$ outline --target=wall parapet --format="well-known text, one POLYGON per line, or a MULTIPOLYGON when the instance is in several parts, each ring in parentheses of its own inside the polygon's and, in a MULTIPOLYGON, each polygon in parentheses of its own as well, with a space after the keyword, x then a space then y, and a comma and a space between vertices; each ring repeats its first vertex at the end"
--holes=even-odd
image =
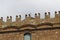
POLYGON ((51 23, 55 25, 53 26, 58 26, 56 25, 60 26, 60 11, 56 12, 58 11, 55 11, 55 18, 50 18, 50 12, 46 12, 45 13, 45 18, 44 19, 40 19, 40 14, 39 12, 37 16, 37 13, 35 13, 35 17, 33 17, 35 18, 31 17, 30 13, 28 16, 26 13, 25 18, 24 20, 21 20, 21 15, 17 16, 19 15, 16 15, 16 21, 14 23, 12 20, 12 16, 8 17, 10 16, 7 16, 7 21, 5 22, 3 21, 3 17, 0 18, 0 28, 2 28, 10 26, 18 26, 16 27, 20 26, 19 27, 23 25, 30 24, 36 25, 44 23, 51 23), (57 25, 54 24, 57 23, 57 25), (48 13, 48 15, 46 14, 48 13), (58 13, 58 14, 57 15, 57 13, 58 13))

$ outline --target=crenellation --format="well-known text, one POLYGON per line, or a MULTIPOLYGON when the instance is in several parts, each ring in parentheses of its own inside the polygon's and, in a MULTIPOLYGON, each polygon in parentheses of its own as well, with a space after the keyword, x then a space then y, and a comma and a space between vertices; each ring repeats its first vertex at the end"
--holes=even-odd
POLYGON ((60 19, 59 21, 60 18, 59 15, 59 11, 58 13, 56 10, 55 15, 54 23, 59 23, 60 19))
POLYGON ((48 17, 50 21, 50 12, 48 12, 48 17))
POLYGON ((47 12, 45 12, 45 19, 47 19, 47 12))
POLYGON ((60 18, 60 11, 58 11, 58 15, 60 18))
POLYGON ((37 13, 35 13, 35 18, 37 18, 37 13))
POLYGON ((27 14, 25 14, 25 18, 27 18, 27 14))
POLYGON ((7 16, 7 22, 9 20, 9 16, 7 16))
POLYGON ((55 11, 55 17, 59 16, 58 15, 57 13, 59 12, 55 11))
POLYGON ((60 14, 60 11, 57 12, 60 14))
POLYGON ((0 20, 0 29, 2 27, 3 23, 3 17, 1 17, 0 20))
POLYGON ((45 12, 45 15, 47 15, 47 12, 45 12))
POLYGON ((57 13, 59 12, 55 11, 55 18, 59 15, 57 13))
POLYGON ((24 40, 25 39, 25 40, 28 39, 28 40, 60 40, 60 11, 57 12, 57 11, 55 11, 55 17, 54 18, 50 18, 50 15, 51 13, 50 12, 45 12, 45 18, 44 19, 40 19, 40 13, 35 13, 35 17, 31 17, 31 15, 30 14, 27 15, 27 14, 25 14, 25 19, 24 20, 21 20, 21 15, 16 15, 16 18, 15 19, 16 21, 12 21, 12 16, 7 16, 7 21, 6 22, 3 21, 3 17, 1 17, 1 19, 0 19, 0 40, 24 40), (28 38, 26 36, 28 36, 28 38), (38 14, 38 15, 37 14, 38 14), (29 39, 28 38, 29 38, 29 39))
POLYGON ((29 16, 30 17, 31 17, 30 13, 29 16))
POLYGON ((5 22, 12 22, 12 16, 7 16, 7 21, 5 22))
POLYGON ((48 12, 49 17, 50 16, 50 12, 48 12))
POLYGON ((45 22, 50 23, 54 23, 52 24, 56 23, 60 23, 60 11, 56 12, 58 11, 55 11, 55 18, 50 18, 50 12, 45 12, 45 17, 42 21, 42 19, 40 19, 40 13, 35 13, 35 17, 34 18, 30 16, 32 15, 28 14, 29 15, 25 14, 25 19, 23 20, 21 20, 21 15, 16 15, 16 21, 13 22, 12 20, 12 16, 7 16, 7 21, 5 22, 3 21, 3 17, 1 17, 0 21, 0 25, 4 25, 2 24, 10 26, 11 24, 11 27, 14 23, 15 27, 17 24, 17 27, 19 23, 19 27, 20 26, 22 26, 20 24, 23 24, 23 22, 26 23, 27 22, 29 24, 34 23, 34 25, 36 21, 37 24, 42 23, 47 23, 45 22), (33 22, 29 20, 33 19, 31 20, 33 20, 33 22), (37 14, 38 14, 38 15, 37 16, 37 14), (24 20, 25 20, 25 21, 24 22, 24 20))
POLYGON ((3 17, 1 17, 1 21, 3 21, 3 17))
POLYGON ((17 22, 21 21, 21 15, 17 16, 19 15, 16 15, 16 22, 19 21, 17 22))
POLYGON ((45 12, 45 19, 50 18, 50 12, 46 13, 48 12, 45 12))
POLYGON ((57 11, 55 11, 55 16, 57 13, 57 11))
POLYGON ((35 25, 40 24, 41 19, 40 18, 40 13, 35 13, 35 19, 34 17, 35 22, 33 22, 35 25))
POLYGON ((13 25, 11 25, 12 23, 12 16, 7 16, 7 21, 2 25, 11 26, 13 25))
POLYGON ((45 22, 50 22, 50 12, 46 13, 48 12, 45 12, 45 20, 44 18, 45 22))
POLYGON ((21 15, 19 15, 19 21, 21 21, 21 15))
POLYGON ((10 16, 10 22, 12 22, 12 16, 10 16))
POLYGON ((10 16, 10 19, 12 19, 12 16, 10 16))
POLYGON ((60 21, 60 11, 58 11, 59 15, 59 23, 60 21))
POLYGON ((21 15, 19 15, 20 20, 21 19, 21 15))
POLYGON ((21 23, 21 15, 16 15, 16 21, 12 22, 12 25, 15 26, 19 26, 21 23))
POLYGON ((40 13, 38 13, 38 17, 40 18, 40 13))
POLYGON ((16 21, 18 21, 18 15, 16 15, 16 21))
POLYGON ((40 13, 35 13, 35 17, 36 19, 40 19, 40 13), (38 15, 37 16, 37 14, 38 14, 38 15))

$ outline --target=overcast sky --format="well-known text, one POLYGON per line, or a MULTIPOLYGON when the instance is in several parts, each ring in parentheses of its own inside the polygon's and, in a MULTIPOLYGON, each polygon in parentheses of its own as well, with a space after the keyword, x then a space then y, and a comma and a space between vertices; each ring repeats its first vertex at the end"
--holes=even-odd
POLYGON ((44 12, 46 12, 50 11, 52 16, 53 15, 55 14, 52 12, 57 11, 59 11, 60 9, 60 0, 0 0, 0 17, 4 17, 5 20, 6 16, 13 16, 13 18, 17 15, 22 15, 23 20, 24 18, 25 13, 26 14, 30 14, 29 13, 33 16, 31 17, 34 17, 34 13, 36 13, 40 12, 42 16, 41 17, 43 16, 44 12))

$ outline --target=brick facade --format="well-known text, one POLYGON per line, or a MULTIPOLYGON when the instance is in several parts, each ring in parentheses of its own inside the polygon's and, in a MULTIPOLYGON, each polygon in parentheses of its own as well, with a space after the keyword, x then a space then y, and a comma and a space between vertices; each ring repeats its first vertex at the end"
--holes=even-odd
POLYGON ((30 33, 31 35, 31 40, 60 40, 60 11, 56 12, 55 10, 55 17, 54 18, 50 18, 50 12, 48 12, 48 16, 46 11, 45 13, 45 18, 44 19, 40 19, 40 13, 37 14, 39 15, 35 14, 35 18, 31 17, 30 13, 29 16, 25 15, 25 19, 23 20, 21 20, 21 15, 17 16, 16 14, 16 21, 12 22, 12 16, 10 16, 10 19, 8 15, 7 17, 7 21, 5 22, 3 21, 3 17, 1 17, 0 22, 0 40, 24 40, 24 34, 26 33, 30 33), (58 14, 57 15, 57 13, 58 13, 58 14))

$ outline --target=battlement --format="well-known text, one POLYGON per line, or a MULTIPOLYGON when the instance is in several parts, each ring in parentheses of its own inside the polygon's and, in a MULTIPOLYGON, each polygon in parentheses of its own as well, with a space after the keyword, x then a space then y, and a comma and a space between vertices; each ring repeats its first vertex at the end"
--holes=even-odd
POLYGON ((28 14, 28 16, 26 13, 25 18, 24 20, 21 20, 21 15, 17 16, 19 15, 16 15, 16 21, 13 22, 12 20, 12 16, 7 16, 7 20, 6 18, 7 21, 5 22, 3 21, 3 17, 0 18, 0 28, 2 28, 10 26, 15 26, 20 27, 20 26, 29 24, 36 25, 40 24, 44 23, 42 24, 49 23, 54 24, 54 27, 56 23, 59 27, 60 25, 60 11, 56 12, 58 11, 55 11, 55 17, 54 18, 50 18, 50 12, 45 12, 45 18, 44 19, 40 19, 40 13, 35 13, 35 17, 34 18, 30 16, 32 15, 28 14), (57 15, 57 13, 58 13, 58 14, 57 15))

